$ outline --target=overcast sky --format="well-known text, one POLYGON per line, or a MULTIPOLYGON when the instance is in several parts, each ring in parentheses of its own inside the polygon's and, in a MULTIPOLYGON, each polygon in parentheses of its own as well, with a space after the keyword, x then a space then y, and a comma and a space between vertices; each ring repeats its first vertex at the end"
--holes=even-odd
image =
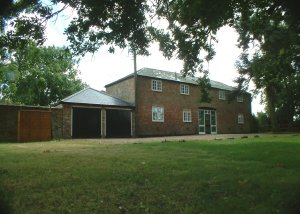
MULTIPOLYGON (((104 86, 109 83, 125 76, 133 72, 133 57, 129 54, 127 50, 116 49, 115 53, 113 54, 108 53, 108 47, 103 46, 97 53, 92 54, 88 54, 83 58, 81 60, 79 67, 81 79, 91 87, 100 90, 105 90, 104 86)), ((210 77, 213 80, 222 82, 229 85, 234 86, 233 80, 239 75, 234 65, 241 51, 236 47, 238 35, 231 27, 223 27, 217 34, 218 43, 215 45, 216 55, 209 65, 210 77)), ((165 59, 159 51, 157 44, 153 44, 150 49, 151 55, 147 57, 137 56, 137 68, 140 69, 144 67, 152 68, 175 72, 179 73, 182 68, 182 62, 175 58, 169 60, 165 59)), ((48 39, 44 45, 67 46, 68 44, 66 37, 63 33, 65 27, 70 20, 70 15, 73 11, 67 11, 67 15, 60 16, 56 19, 49 22, 46 33, 48 39)), ((259 104, 259 98, 255 98, 252 102, 252 112, 255 113, 263 110, 263 106, 259 104)))

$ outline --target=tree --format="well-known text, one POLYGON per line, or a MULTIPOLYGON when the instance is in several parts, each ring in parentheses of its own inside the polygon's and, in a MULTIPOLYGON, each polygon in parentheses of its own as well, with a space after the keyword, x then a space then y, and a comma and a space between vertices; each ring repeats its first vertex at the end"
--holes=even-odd
POLYGON ((262 89, 265 94, 265 100, 267 112, 270 117, 273 131, 278 131, 278 123, 282 123, 292 125, 294 117, 300 113, 296 111, 300 104, 300 54, 300 37, 299 35, 300 25, 284 14, 282 10, 276 10, 266 7, 248 11, 252 15, 244 15, 235 25, 240 35, 240 44, 243 48, 244 52, 241 56, 240 64, 238 64, 240 75, 238 81, 242 86, 246 81, 246 87, 251 79, 254 83, 257 91, 262 89), (249 55, 249 50, 255 53, 249 55), (250 46, 256 46, 255 50, 250 46))
POLYGON ((10 63, 2 67, 1 70, 8 70, 14 74, 15 78, 5 81, 8 87, 4 88, 2 101, 7 102, 20 103, 28 105, 37 105, 48 106, 80 90, 85 86, 77 76, 79 71, 76 68, 78 61, 73 58, 71 53, 64 48, 46 47, 38 47, 33 44, 31 44, 24 49, 17 49, 10 63))
POLYGON ((215 35, 218 29, 225 25, 229 25, 237 29, 240 36, 239 42, 244 51, 239 68, 240 72, 240 89, 246 89, 250 80, 254 81, 257 90, 263 90, 265 94, 268 113, 271 119, 274 132, 278 129, 279 112, 286 114, 282 118, 288 118, 288 124, 292 122, 299 105, 299 96, 300 32, 300 16, 296 8, 299 3, 295 0, 280 1, 258 0, 221 0, 217 1, 205 0, 177 0, 173 1, 163 0, 151 1, 135 0, 128 4, 124 0, 108 1, 103 1, 99 4, 92 1, 76 1, 62 0, 58 2, 68 3, 78 11, 78 15, 67 29, 68 38, 72 44, 72 49, 79 54, 96 51, 103 44, 113 45, 109 50, 113 51, 114 46, 124 47, 128 46, 139 54, 148 54, 147 48, 152 41, 160 42, 160 49, 166 57, 176 56, 184 61, 183 75, 193 75, 199 71, 203 74, 204 81, 200 81, 201 85, 207 88, 207 79, 208 73, 202 66, 203 61, 209 61, 214 55, 212 43, 215 39, 215 35), (167 28, 160 28, 155 25, 155 19, 167 20, 167 28), (258 44, 255 54, 251 55, 247 54, 251 44, 258 44))
POLYGON ((38 44, 42 44, 45 40, 44 32, 46 24, 46 20, 50 18, 54 15, 50 7, 42 5, 41 1, 35 0, 20 0, 16 1, 10 0, 2 0, 0 8, 0 66, 4 63, 7 58, 9 58, 8 54, 8 50, 12 50, 18 48, 25 47, 28 43, 28 41, 34 41, 38 44))
MULTIPOLYGON (((266 18, 270 20, 274 13, 282 13, 282 20, 288 23, 299 31, 299 26, 300 16, 297 10, 298 0, 288 0, 284 1, 278 0, 271 1, 267 0, 218 0, 214 1, 208 0, 133 0, 129 3, 125 0, 104 0, 99 2, 95 1, 79 0, 50 0, 54 4, 62 3, 66 6, 61 10, 68 6, 74 8, 77 14, 66 30, 71 46, 75 53, 80 54, 97 51, 101 45, 106 44, 111 46, 109 50, 113 51, 115 46, 123 48, 128 47, 138 54, 147 55, 149 45, 154 41, 158 41, 161 49, 166 57, 176 56, 184 61, 184 72, 192 74, 197 71, 202 70, 201 62, 211 59, 214 53, 211 40, 215 40, 215 35, 218 29, 225 25, 229 25, 233 26, 238 22, 251 15, 257 10, 263 11, 266 18), (167 23, 162 27, 159 26, 159 20, 167 23)), ((53 7, 37 0, 23 1, 6 1, 11 3, 3 9, 4 20, 11 19, 11 17, 18 17, 23 12, 36 15, 33 20, 26 16, 21 15, 23 21, 13 23, 14 28, 18 34, 6 33, 9 39, 13 39, 20 35, 30 35, 34 32, 43 32, 41 27, 36 29, 32 28, 28 31, 19 31, 26 29, 24 23, 30 26, 44 26, 39 24, 44 23, 45 19, 49 19, 62 10, 54 11, 53 7)))
MULTIPOLYGON (((0 67, 8 63, 10 58, 11 58, 10 54, 14 52, 17 49, 24 48, 28 45, 33 41, 38 45, 42 45, 46 39, 45 31, 48 20, 57 15, 67 7, 65 6, 59 10, 55 10, 52 5, 45 4, 42 0, 1 0, 0 5, 0 67)), ((1 75, 4 75, 0 73, 0 85, 1 83, 1 75)))
MULTIPOLYGON (((292 97, 296 102, 286 100, 291 82, 297 89, 299 85, 298 79, 300 59, 299 55, 300 19, 298 0, 247 0, 171 0, 131 0, 129 4, 127 0, 105 0, 99 1, 77 0, 51 0, 55 4, 62 3, 75 9, 77 13, 66 30, 72 49, 75 54, 83 55, 87 52, 96 52, 100 46, 105 44, 110 46, 109 51, 113 52, 115 46, 122 48, 128 47, 137 54, 147 55, 151 42, 156 41, 160 43, 160 49, 167 58, 175 56, 184 61, 183 75, 193 75, 197 72, 201 73, 204 78, 200 80, 200 86, 208 87, 208 71, 204 69, 203 62, 208 61, 213 57, 214 53, 213 45, 216 33, 222 26, 229 25, 236 28, 240 36, 240 46, 244 48, 245 52, 242 57, 240 69, 244 87, 251 79, 255 82, 257 89, 265 91, 268 110, 275 130, 276 128, 278 107, 283 109, 293 106, 295 112, 299 112, 297 96, 292 97), (253 56, 245 54, 249 48, 251 43, 258 44, 257 50, 253 56), (284 36, 288 36, 287 42, 285 42, 284 36), (161 28, 159 23, 163 25, 161 28), (263 70, 259 70, 261 66, 263 70)), ((47 7, 42 6, 39 1, 30 1, 41 11, 42 17, 51 17, 55 12, 47 7)))
POLYGON ((255 0, 246 1, 240 0, 219 0, 215 1, 207 0, 177 0, 173 1, 165 0, 156 0, 152 1, 142 0, 132 0, 129 5, 127 0, 114 0, 116 1, 105 0, 100 2, 77 0, 54 0, 68 5, 77 11, 77 15, 66 30, 68 37, 72 44, 72 48, 76 53, 81 54, 97 51, 100 46, 104 44, 112 45, 110 49, 112 52, 114 46, 118 46, 122 48, 127 47, 134 50, 139 54, 148 54, 147 48, 151 42, 156 41, 160 42, 160 48, 166 57, 176 56, 185 61, 184 72, 192 74, 202 68, 200 65, 203 60, 209 60, 214 55, 211 40, 215 40, 215 35, 218 29, 225 25, 229 25, 234 26, 235 23, 246 16, 251 14, 257 9, 267 10, 268 15, 272 15, 273 11, 279 11, 285 14, 283 18, 287 20, 291 23, 299 24, 299 16, 295 6, 298 2, 294 0, 283 1, 255 0), (167 22, 163 27, 159 27, 157 19, 167 22))
POLYGON ((256 118, 258 122, 259 133, 260 132, 267 132, 271 130, 270 128, 271 126, 270 127, 271 123, 270 125, 270 119, 266 113, 262 112, 257 112, 257 114, 256 118))

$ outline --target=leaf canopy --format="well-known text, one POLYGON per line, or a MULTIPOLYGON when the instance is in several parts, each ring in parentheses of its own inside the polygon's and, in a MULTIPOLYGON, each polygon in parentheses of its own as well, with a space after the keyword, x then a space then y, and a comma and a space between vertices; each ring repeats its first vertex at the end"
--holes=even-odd
POLYGON ((33 105, 48 106, 55 103, 68 96, 84 88, 85 84, 78 78, 78 72, 77 67, 78 61, 74 59, 71 53, 64 48, 48 47, 38 47, 32 43, 31 45, 23 49, 18 49, 14 55, 14 57, 10 63, 0 68, 0 73, 8 73, 4 71, 9 71, 14 73, 15 77, 10 80, 6 79, 6 85, 8 86, 3 92, 3 96, 2 101, 5 102, 19 103, 29 105, 33 105))

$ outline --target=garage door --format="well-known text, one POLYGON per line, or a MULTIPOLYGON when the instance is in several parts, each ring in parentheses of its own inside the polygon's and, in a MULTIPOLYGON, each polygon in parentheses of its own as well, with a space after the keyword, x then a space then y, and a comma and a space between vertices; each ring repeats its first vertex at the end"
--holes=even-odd
POLYGON ((109 109, 107 110, 106 111, 106 133, 107 137, 130 137, 131 135, 131 112, 127 110, 119 110, 109 109))
POLYGON ((72 123, 72 137, 75 138, 100 138, 101 136, 101 110, 96 108, 73 108, 72 123))

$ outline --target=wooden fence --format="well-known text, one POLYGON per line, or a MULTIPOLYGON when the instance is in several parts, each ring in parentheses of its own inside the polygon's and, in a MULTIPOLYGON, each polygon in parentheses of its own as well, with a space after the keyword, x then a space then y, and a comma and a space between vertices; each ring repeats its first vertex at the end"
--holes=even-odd
POLYGON ((17 134, 17 138, 18 142, 40 141, 46 141, 51 140, 52 136, 51 135, 51 112, 49 111, 40 111, 20 110, 18 113, 18 119, 17 130, 18 128, 17 134))

